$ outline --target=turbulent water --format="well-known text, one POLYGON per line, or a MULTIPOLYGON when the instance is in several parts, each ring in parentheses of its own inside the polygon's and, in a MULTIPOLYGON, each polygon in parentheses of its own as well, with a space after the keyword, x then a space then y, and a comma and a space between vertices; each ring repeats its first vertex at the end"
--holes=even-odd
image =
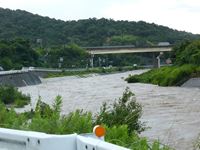
MULTIPOLYGON (((188 150, 193 149, 193 147, 200 131, 200 88, 162 87, 149 84, 142 84, 138 83, 134 84, 128 84, 123 80, 130 74, 139 74, 147 70, 138 70, 136 71, 106 75, 91 75, 85 78, 75 77, 64 77, 48 79, 44 79, 42 84, 34 86, 30 86, 19 88, 24 93, 29 93, 32 98, 31 106, 27 106, 24 110, 27 110, 34 107, 39 96, 41 96, 43 101, 49 104, 53 103, 54 98, 58 95, 62 96, 63 102, 62 112, 66 114, 77 109, 83 109, 87 111, 91 111, 94 113, 98 112, 101 105, 104 101, 111 103, 118 98, 122 96, 122 94, 126 87, 129 87, 133 93, 135 93, 137 101, 141 103, 143 107, 143 116, 141 120, 146 122, 147 126, 150 127, 147 131, 143 132, 141 136, 146 136, 152 139, 159 139, 162 143, 167 144, 179 150, 188 150)), ((18 109, 18 111, 23 111, 24 109, 18 109)))

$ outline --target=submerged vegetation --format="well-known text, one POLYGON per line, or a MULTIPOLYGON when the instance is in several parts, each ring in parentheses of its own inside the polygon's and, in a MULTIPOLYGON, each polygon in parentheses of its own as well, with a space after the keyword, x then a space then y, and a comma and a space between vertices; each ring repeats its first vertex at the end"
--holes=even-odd
POLYGON ((148 83, 156 84, 162 86, 179 86, 183 84, 184 82, 193 77, 200 77, 200 40, 196 40, 198 41, 185 41, 175 46, 173 50, 172 55, 174 62, 174 66, 166 67, 162 67, 158 69, 154 69, 140 75, 129 76, 126 80, 129 83, 133 83, 137 82, 148 83))
POLYGON ((36 106, 35 111, 28 112, 17 114, 13 108, 8 110, 5 105, 1 101, 0 106, 0 127, 6 128, 10 128, 23 130, 27 130, 38 131, 53 134, 60 134, 83 133, 88 133, 92 131, 92 127, 98 123, 102 125, 106 128, 107 132, 105 139, 106 141, 126 147, 135 150, 168 150, 170 149, 166 146, 161 145, 158 141, 153 142, 149 142, 146 138, 141 138, 138 133, 144 129, 144 124, 139 121, 142 112, 142 108, 140 104, 136 102, 135 98, 133 98, 134 94, 129 91, 131 90, 126 89, 122 97, 112 105, 109 109, 103 105, 100 112, 96 115, 92 115, 92 113, 81 110, 77 110, 66 115, 61 115, 62 99, 60 96, 57 96, 52 107, 46 104, 39 98, 36 106))

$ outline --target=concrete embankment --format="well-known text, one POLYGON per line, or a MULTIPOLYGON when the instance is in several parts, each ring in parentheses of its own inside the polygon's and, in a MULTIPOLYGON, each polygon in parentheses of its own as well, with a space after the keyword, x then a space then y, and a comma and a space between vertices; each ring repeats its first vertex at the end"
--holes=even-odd
POLYGON ((41 83, 40 77, 35 74, 33 73, 35 72, 23 71, 4 71, 6 72, 1 72, 0 75, 0 85, 11 85, 16 87, 20 87, 30 85, 36 85, 41 83))
POLYGON ((182 87, 195 87, 200 88, 200 78, 192 78, 190 79, 183 84, 182 87))

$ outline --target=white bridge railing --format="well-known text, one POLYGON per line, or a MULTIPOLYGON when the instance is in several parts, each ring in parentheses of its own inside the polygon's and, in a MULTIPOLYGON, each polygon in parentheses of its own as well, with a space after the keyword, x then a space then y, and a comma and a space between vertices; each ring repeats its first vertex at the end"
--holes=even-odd
POLYGON ((8 75, 13 74, 26 73, 30 71, 27 70, 12 70, 8 71, 0 71, 0 75, 8 75))
POLYGON ((8 75, 15 74, 26 73, 35 71, 38 72, 62 72, 62 70, 60 69, 42 68, 28 67, 24 67, 20 70, 14 70, 4 71, 0 71, 0 75, 8 75))
POLYGON ((24 131, 9 129, 0 128, 0 150, 129 150, 126 148, 122 147, 106 142, 95 136, 87 136, 74 134, 64 135, 54 135, 37 132, 28 131, 24 131))

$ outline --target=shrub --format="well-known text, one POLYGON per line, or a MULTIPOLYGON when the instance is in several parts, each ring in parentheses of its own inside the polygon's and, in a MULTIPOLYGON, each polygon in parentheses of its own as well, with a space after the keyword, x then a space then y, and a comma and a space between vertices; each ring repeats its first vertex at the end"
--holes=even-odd
POLYGON ((113 106, 108 107, 106 102, 103 104, 99 113, 97 116, 95 123, 96 124, 104 124, 108 126, 109 127, 123 125, 127 125, 128 127, 129 132, 135 131, 139 133, 144 130, 144 124, 139 120, 142 114, 142 108, 140 104, 136 102, 136 100, 133 93, 128 89, 130 88, 126 88, 125 92, 124 92, 122 97, 112 105, 113 106))
POLYGON ((12 107, 10 110, 6 108, 5 103, 4 105, 1 101, 0 104, 0 127, 7 128, 18 129, 22 129, 22 126, 25 121, 26 123, 26 119, 25 115, 21 114, 17 114, 12 107))
POLYGON ((17 107, 21 107, 28 104, 29 102, 30 104, 30 96, 28 95, 23 94, 19 91, 18 90, 18 89, 12 86, 0 86, 0 101, 1 101, 5 104, 13 104, 17 106, 17 107))
POLYGON ((57 96, 53 105, 52 108, 47 104, 43 103, 39 97, 39 99, 37 103, 35 112, 31 119, 31 123, 27 124, 26 128, 36 131, 38 131, 55 134, 62 134, 79 133, 87 133, 92 131, 92 117, 91 113, 82 113, 84 112, 78 110, 69 114, 65 116, 61 116, 60 111, 61 113, 62 99, 60 96, 57 96))
POLYGON ((85 113, 81 110, 76 110, 76 111, 71 113, 65 117, 64 118, 64 124, 63 124, 65 128, 64 131, 66 133, 74 133, 74 132, 79 134, 84 133, 90 133, 92 131, 93 125, 92 118, 92 114, 89 112, 85 112, 85 113))
POLYGON ((137 133, 133 132, 130 133, 127 125, 123 125, 119 126, 115 126, 108 128, 107 126, 106 129, 107 133, 105 137, 105 140, 108 142, 122 146, 129 148, 133 150, 169 150, 171 149, 167 146, 160 144, 160 142, 158 141, 150 142, 145 138, 143 138, 139 137, 137 133))
POLYGON ((119 126, 113 126, 109 128, 110 127, 106 127, 106 131, 107 131, 106 133, 105 140, 111 143, 126 147, 131 147, 131 146, 134 142, 138 142, 140 138, 139 137, 136 133, 132 132, 131 135, 128 130, 128 126, 126 125, 121 125, 119 126))

